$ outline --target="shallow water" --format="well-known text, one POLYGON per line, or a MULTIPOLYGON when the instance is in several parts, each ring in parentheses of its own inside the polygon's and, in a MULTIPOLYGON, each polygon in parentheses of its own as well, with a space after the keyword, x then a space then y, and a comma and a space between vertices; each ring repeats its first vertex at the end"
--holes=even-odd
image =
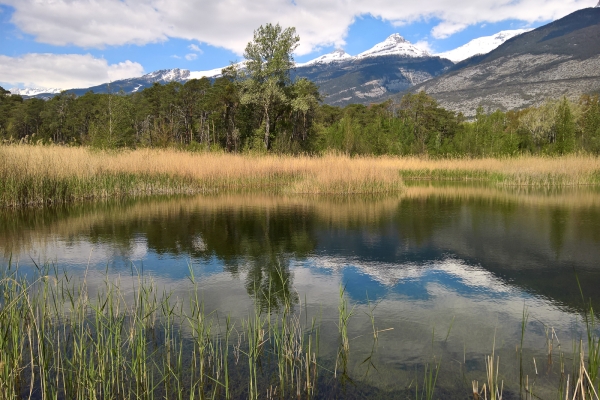
POLYGON ((320 356, 323 365, 335 365, 339 342, 338 323, 339 286, 344 286, 354 314, 349 323, 350 355, 345 370, 349 384, 345 386, 338 379, 325 381, 321 397, 339 396, 340 391, 356 397, 414 397, 415 383, 421 385, 425 365, 440 365, 436 397, 470 398, 472 380, 485 381, 484 357, 493 351, 500 356, 500 377, 504 382, 505 398, 519 397, 519 362, 516 349, 520 342, 524 307, 530 313, 525 336, 524 371, 537 396, 556 399, 560 377, 560 351, 571 366, 572 348, 582 335, 581 315, 585 308, 576 277, 585 296, 599 301, 600 267, 600 192, 596 189, 532 190, 424 183, 408 187, 403 194, 380 197, 288 197, 248 194, 130 200, 43 210, 4 211, 0 217, 0 252, 6 265, 10 256, 25 272, 35 264, 55 263, 75 275, 86 273, 91 286, 105 275, 128 277, 134 269, 152 275, 157 283, 183 299, 188 293, 190 267, 200 282, 206 309, 233 316, 233 320, 246 317, 257 301, 264 310, 276 309, 284 296, 292 297, 308 322, 315 315, 321 323, 320 356), (374 307, 375 328, 382 331, 374 342, 369 309, 374 307), (547 336, 554 329, 552 361, 548 357, 547 336), (259 294, 268 291, 280 293, 267 299, 259 294))

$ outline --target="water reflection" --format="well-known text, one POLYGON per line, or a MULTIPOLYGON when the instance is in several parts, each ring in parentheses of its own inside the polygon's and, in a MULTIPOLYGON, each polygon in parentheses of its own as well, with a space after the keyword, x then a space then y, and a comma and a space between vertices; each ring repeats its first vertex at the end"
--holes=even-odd
MULTIPOLYGON (((280 308, 286 298, 307 309, 305 317, 319 316, 329 334, 322 335, 324 357, 337 358, 337 327, 338 287, 343 284, 353 304, 357 304, 357 315, 350 328, 356 333, 345 370, 351 379, 365 374, 365 358, 377 363, 377 372, 364 379, 380 388, 407 388, 415 378, 415 371, 434 355, 447 359, 444 389, 484 374, 483 354, 490 354, 494 335, 503 361, 509 364, 514 361, 514 346, 520 339, 520 321, 525 304, 533 314, 527 343, 532 355, 543 353, 545 327, 555 327, 562 337, 576 331, 578 313, 582 311, 582 299, 574 276, 577 271, 584 293, 594 296, 600 280, 600 194, 594 189, 572 189, 560 191, 534 191, 519 189, 427 184, 410 187, 401 195, 376 198, 339 197, 325 198, 234 195, 170 198, 105 203, 47 210, 8 211, 0 215, 0 248, 5 259, 11 255, 26 267, 32 261, 55 261, 76 273, 91 264, 114 275, 127 274, 132 265, 154 275, 159 283, 183 297, 190 264, 204 287, 207 309, 218 309, 242 317, 249 308, 248 295, 264 310, 280 308), (378 328, 394 328, 380 337, 374 354, 366 297, 377 302, 378 328)), ((505 369, 506 379, 518 383, 514 369, 505 369)))
MULTIPOLYGON (((26 263, 30 257, 39 262, 50 260, 82 268, 90 258, 96 264, 110 264, 114 269, 127 268, 128 261, 140 262, 157 274, 180 278, 187 274, 187 260, 203 266, 206 274, 225 271, 237 278, 243 270, 246 290, 252 295, 270 290, 290 296, 294 278, 289 263, 318 259, 319 268, 334 262, 347 276, 350 292, 364 284, 359 276, 370 276, 375 284, 368 285, 371 293, 384 292, 404 278, 396 276, 409 270, 405 265, 421 265, 451 257, 484 268, 506 283, 538 296, 543 296, 572 309, 577 309, 581 302, 573 271, 579 272, 585 293, 593 293, 600 276, 600 195, 592 190, 569 190, 557 193, 520 193, 516 191, 467 187, 411 187, 401 196, 381 198, 294 198, 259 196, 223 196, 134 201, 77 206, 71 208, 4 212, 0 218, 0 248, 6 259, 10 255, 26 263), (277 287, 276 282, 286 282, 286 287, 277 287)), ((363 289, 357 299, 363 299, 363 289)))

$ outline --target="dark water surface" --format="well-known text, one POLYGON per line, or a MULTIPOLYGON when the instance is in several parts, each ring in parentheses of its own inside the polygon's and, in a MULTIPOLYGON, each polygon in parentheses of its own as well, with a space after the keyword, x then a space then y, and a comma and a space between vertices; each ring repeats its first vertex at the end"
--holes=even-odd
POLYGON ((600 193, 597 189, 525 190, 467 186, 425 184, 409 187, 405 193, 382 197, 280 197, 264 195, 233 195, 148 199, 82 205, 59 209, 4 211, 0 216, 0 254, 6 263, 10 256, 26 269, 36 263, 54 262, 75 275, 88 271, 90 282, 105 275, 128 277, 134 269, 153 275, 156 282, 184 299, 191 267, 201 283, 206 308, 237 318, 246 318, 256 300, 265 309, 276 309, 283 298, 259 296, 259 292, 271 290, 294 298, 307 319, 317 315, 321 322, 320 355, 324 365, 334 365, 339 342, 337 323, 340 285, 344 286, 354 314, 349 323, 350 349, 347 371, 353 397, 406 397, 423 378, 424 365, 441 365, 435 397, 470 398, 472 380, 485 381, 485 357, 493 351, 500 356, 500 379, 504 380, 505 399, 519 395, 519 364, 516 349, 520 342, 524 306, 529 311, 524 352, 524 372, 540 398, 558 398, 560 351, 571 365, 573 343, 578 343, 582 330, 581 314, 585 309, 575 275, 585 296, 600 301, 600 193), (374 311, 379 340, 374 344, 368 303, 374 311), (553 362, 548 361, 548 338, 552 341, 553 362))

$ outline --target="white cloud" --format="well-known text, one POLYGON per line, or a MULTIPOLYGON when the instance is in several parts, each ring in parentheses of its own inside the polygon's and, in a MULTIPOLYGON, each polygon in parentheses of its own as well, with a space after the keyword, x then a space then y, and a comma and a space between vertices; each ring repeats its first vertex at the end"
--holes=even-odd
POLYGON ((191 54, 187 54, 185 57, 186 60, 191 61, 196 60, 198 57, 198 55, 194 53, 189 53, 191 54))
POLYGON ((426 51, 431 54, 434 54, 435 52, 430 43, 426 40, 420 40, 413 44, 417 47, 421 49, 426 51))
POLYGON ((452 35, 465 29, 468 25, 463 23, 447 22, 442 22, 433 28, 432 33, 431 31, 433 37, 439 39, 443 39, 448 37, 452 35))
POLYGON ((198 45, 194 44, 192 44, 188 46, 188 50, 189 49, 192 51, 196 52, 200 54, 203 54, 202 48, 201 50, 198 45))
POLYGON ((105 59, 98 59, 89 54, 84 55, 74 54, 45 54, 33 53, 17 57, 12 57, 0 55, 0 75, 2 82, 17 86, 65 89, 87 87, 121 79, 139 76, 144 73, 143 67, 138 63, 129 61, 109 65, 105 59))
POLYGON ((256 27, 268 22, 279 23, 283 26, 295 26, 302 39, 298 54, 303 55, 320 46, 343 46, 349 27, 358 16, 369 15, 400 25, 420 20, 436 18, 441 21, 430 34, 437 38, 447 37, 470 25, 517 19, 528 23, 556 19, 584 7, 594 7, 596 0, 462 0, 459 4, 454 0, 423 0, 416 2, 392 0, 252 0, 66 0, 0 0, 14 8, 12 20, 22 31, 34 36, 37 41, 50 44, 100 48, 111 45, 136 44, 164 41, 171 37, 192 40, 232 50, 240 56, 256 27))

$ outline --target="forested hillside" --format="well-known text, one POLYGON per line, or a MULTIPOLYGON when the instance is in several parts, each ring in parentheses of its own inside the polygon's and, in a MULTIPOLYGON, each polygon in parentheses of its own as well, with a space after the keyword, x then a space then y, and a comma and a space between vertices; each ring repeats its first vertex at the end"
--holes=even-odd
POLYGON ((222 77, 212 84, 208 79, 192 80, 183 85, 175 82, 150 88, 129 96, 114 94, 89 94, 79 97, 62 94, 48 101, 37 99, 24 100, 19 96, 3 94, 0 98, 0 136, 5 142, 60 143, 71 145, 87 145, 100 148, 139 147, 179 147, 194 150, 210 149, 234 152, 251 151, 289 153, 321 153, 331 150, 351 154, 411 154, 484 156, 530 154, 561 154, 582 151, 600 154, 600 104, 598 96, 584 96, 575 103, 565 99, 547 102, 543 105, 518 111, 484 113, 482 109, 477 110, 475 119, 468 121, 460 114, 443 109, 434 99, 423 93, 406 95, 398 103, 388 102, 369 106, 350 105, 343 108, 317 104, 317 87, 304 79, 291 86, 288 100, 274 105, 270 119, 269 142, 265 144, 265 109, 242 101, 240 85, 233 77, 222 77))

